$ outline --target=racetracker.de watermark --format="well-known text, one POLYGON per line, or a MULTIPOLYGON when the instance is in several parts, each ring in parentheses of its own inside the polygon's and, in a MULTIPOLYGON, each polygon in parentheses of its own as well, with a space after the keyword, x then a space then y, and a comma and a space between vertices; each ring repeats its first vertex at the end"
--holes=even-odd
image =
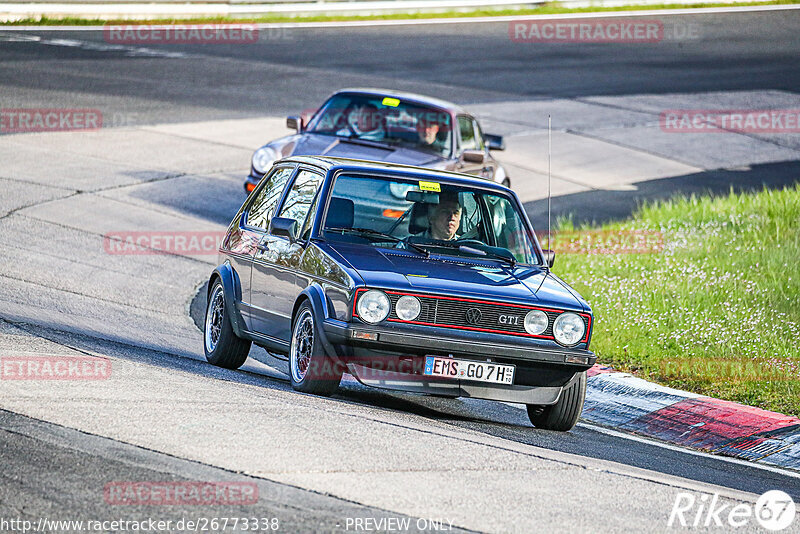
POLYGON ((509 36, 513 42, 522 43, 653 43, 662 41, 664 37, 664 23, 659 20, 630 19, 600 19, 596 20, 580 19, 561 20, 526 20, 510 21, 509 26, 509 36))
POLYGON ((712 377, 716 380, 723 380, 728 383, 747 382, 755 380, 772 382, 788 380, 793 381, 797 379, 795 375, 779 367, 774 366, 770 361, 755 360, 744 358, 732 358, 728 359, 722 358, 706 357, 702 358, 692 358, 670 361, 661 361, 658 367, 661 374, 666 377, 677 378, 683 378, 712 377))
POLYGON ((113 231, 106 233, 103 237, 103 247, 106 253, 113 255, 132 255, 169 254, 189 256, 200 255, 216 255, 225 236, 225 232, 213 231, 113 231))
POLYGON ((668 133, 728 133, 732 132, 755 133, 800 133, 800 109, 781 109, 761 110, 747 109, 731 110, 697 109, 676 109, 661 111, 659 121, 661 130, 668 133))
POLYGON ((260 28, 254 24, 195 24, 153 25, 141 24, 139 25, 106 25, 103 29, 104 40, 111 44, 130 44, 145 45, 168 44, 251 44, 263 41, 289 40, 293 37, 289 28, 260 28))
POLYGON ((24 133, 58 131, 97 130, 103 127, 103 114, 99 109, 53 108, 1 108, 0 113, 0 133, 24 133))
POLYGON ((104 501, 110 505, 249 505, 258 503, 259 494, 258 487, 254 482, 179 481, 173 482, 146 481, 115 481, 104 485, 104 501))
POLYGON ((78 356, 41 355, 33 356, 22 355, 14 356, 0 357, 0 380, 101 380, 108 379, 111 374, 111 362, 103 358, 82 355, 78 356))
MULTIPOLYGON (((551 242, 549 247, 557 253, 562 254, 607 255, 614 254, 636 254, 659 253, 664 249, 664 237, 661 232, 653 230, 579 230, 569 231, 565 230, 554 232, 550 235, 551 242)), ((542 246, 547 246, 547 232, 536 232, 542 246)))

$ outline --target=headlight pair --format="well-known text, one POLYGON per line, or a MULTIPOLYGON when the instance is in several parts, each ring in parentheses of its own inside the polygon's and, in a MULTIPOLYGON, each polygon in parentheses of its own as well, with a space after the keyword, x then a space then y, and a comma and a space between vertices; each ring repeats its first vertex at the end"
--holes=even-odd
MULTIPOLYGON (((585 325, 583 320, 579 315, 569 312, 559 314, 553 323, 553 335, 556 341, 563 345, 575 345, 582 339, 585 333, 585 325)), ((547 314, 540 310, 532 310, 526 314, 524 321, 524 327, 527 332, 532 335, 541 335, 547 328, 549 322, 547 314)))
MULTIPOLYGON (((357 312, 359 317, 366 322, 374 324, 384 320, 389 314, 391 310, 391 303, 388 297, 383 291, 375 290, 369 290, 361 295, 357 303, 357 312)), ((401 296, 395 305, 395 312, 398 317, 403 320, 410 321, 416 319, 419 315, 421 308, 420 302, 416 297, 410 296, 401 296)))

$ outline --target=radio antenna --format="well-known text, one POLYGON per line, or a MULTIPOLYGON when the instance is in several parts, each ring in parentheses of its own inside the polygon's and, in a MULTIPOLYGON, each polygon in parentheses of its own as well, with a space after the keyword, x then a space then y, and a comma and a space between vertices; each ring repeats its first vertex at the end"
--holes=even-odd
POLYGON ((551 115, 548 115, 548 250, 552 250, 551 237, 551 151, 552 147, 551 126, 551 115))

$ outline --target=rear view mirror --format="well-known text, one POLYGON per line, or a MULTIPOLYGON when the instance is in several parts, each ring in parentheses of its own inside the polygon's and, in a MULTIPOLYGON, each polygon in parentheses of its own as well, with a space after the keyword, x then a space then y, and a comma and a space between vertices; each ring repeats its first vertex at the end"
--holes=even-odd
POLYGON ((433 204, 439 204, 439 194, 435 193, 425 192, 416 190, 412 190, 407 192, 405 197, 407 201, 416 203, 433 204))
POLYGON ((548 266, 548 267, 552 268, 554 264, 555 256, 555 251, 546 249, 544 250, 543 251, 543 255, 544 259, 548 266))
POLYGON ((480 150, 474 150, 470 149, 468 150, 464 150, 463 157, 464 161, 472 163, 483 163, 485 159, 485 153, 480 150))
POLYGON ((295 239, 297 227, 297 222, 295 219, 280 217, 273 217, 270 222, 269 231, 271 235, 288 238, 291 244, 295 239))
POLYGON ((286 122, 287 128, 292 129, 299 133, 303 130, 304 122, 302 118, 298 116, 287 116, 286 122))
POLYGON ((504 141, 502 136, 490 134, 485 134, 484 136, 486 145, 489 150, 496 150, 501 151, 505 149, 504 141))

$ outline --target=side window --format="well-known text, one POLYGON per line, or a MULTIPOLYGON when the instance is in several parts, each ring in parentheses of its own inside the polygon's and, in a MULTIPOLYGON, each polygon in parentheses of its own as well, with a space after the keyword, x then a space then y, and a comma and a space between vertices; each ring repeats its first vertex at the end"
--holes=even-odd
POLYGON ((458 119, 461 141, 461 150, 474 149, 479 148, 475 135, 472 119, 466 116, 459 116, 458 119))
POLYGON ((492 227, 497 241, 497 246, 505 248, 511 252, 518 261, 528 264, 536 263, 536 260, 532 252, 533 246, 521 219, 516 213, 512 205, 508 200, 501 197, 492 196, 487 198, 492 227))
POLYGON ((483 150, 485 145, 484 146, 484 141, 482 131, 478 123, 473 119, 476 147, 481 150, 483 150))
POLYGON ((305 221, 317 191, 323 179, 322 175, 306 170, 301 170, 298 174, 287 196, 283 206, 278 216, 298 220, 298 227, 305 227, 305 221))
POLYGON ((294 170, 292 167, 284 167, 276 170, 268 179, 268 181, 258 194, 252 203, 249 209, 246 220, 247 224, 261 229, 265 231, 267 230, 274 211, 285 187, 294 170))
POLYGON ((314 218, 314 214, 316 213, 320 195, 317 194, 314 198, 313 202, 307 216, 302 228, 300 231, 299 240, 307 240, 310 236, 311 231, 313 224, 314 218))
POLYGON ((460 234, 462 238, 478 238, 479 231, 478 226, 480 222, 480 212, 475 197, 473 193, 462 193, 460 196, 460 201, 462 205, 462 213, 460 227, 460 234))

